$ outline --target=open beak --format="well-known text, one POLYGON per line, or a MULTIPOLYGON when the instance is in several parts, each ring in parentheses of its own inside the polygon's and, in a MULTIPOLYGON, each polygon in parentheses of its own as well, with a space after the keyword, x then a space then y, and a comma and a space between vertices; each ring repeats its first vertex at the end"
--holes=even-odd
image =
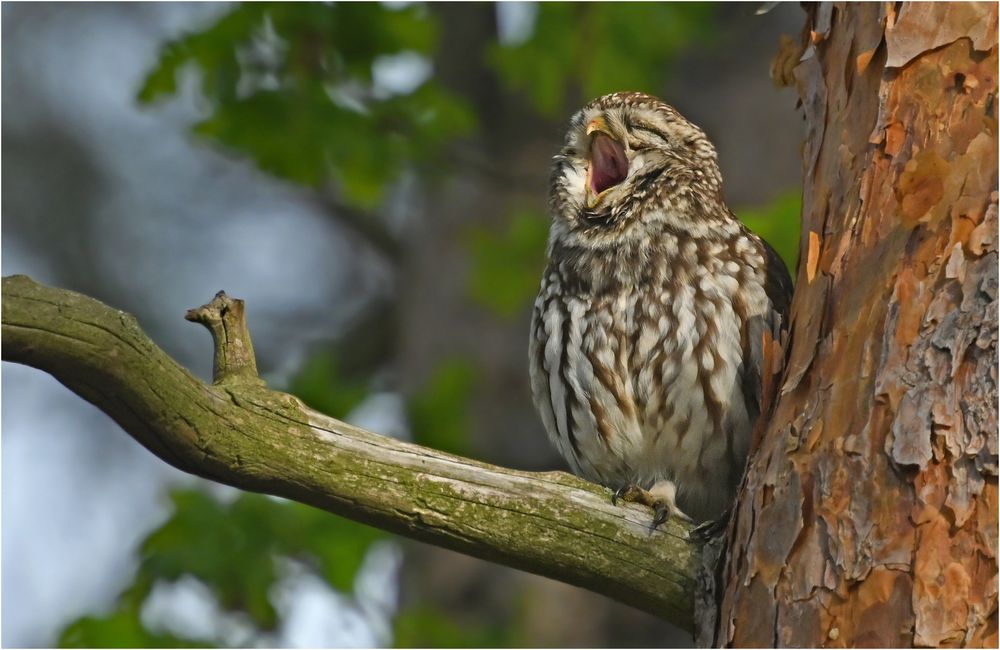
POLYGON ((591 121, 587 126, 586 133, 589 136, 596 132, 602 132, 607 134, 611 134, 604 118, 599 116, 591 121))
POLYGON ((608 190, 624 181, 628 173, 628 161, 624 147, 612 134, 603 117, 597 117, 588 124, 586 134, 591 137, 589 150, 590 158, 585 191, 585 202, 588 209, 596 206, 608 190))

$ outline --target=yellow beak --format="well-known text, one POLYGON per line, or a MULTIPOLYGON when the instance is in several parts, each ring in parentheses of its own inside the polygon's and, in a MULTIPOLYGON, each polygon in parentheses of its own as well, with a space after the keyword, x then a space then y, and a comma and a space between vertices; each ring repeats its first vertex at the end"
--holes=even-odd
POLYGON ((586 130, 587 136, 591 135, 595 132, 602 132, 610 135, 609 127, 603 117, 598 116, 589 123, 586 130))

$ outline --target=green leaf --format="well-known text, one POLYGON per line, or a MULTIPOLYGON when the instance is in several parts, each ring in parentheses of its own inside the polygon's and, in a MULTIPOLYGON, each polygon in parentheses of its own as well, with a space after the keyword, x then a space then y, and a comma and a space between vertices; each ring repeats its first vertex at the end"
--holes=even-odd
POLYGON ((543 215, 528 210, 513 214, 502 231, 498 233, 482 228, 470 231, 466 242, 473 260, 468 287, 471 297, 477 302, 503 317, 514 317, 530 304, 538 290, 540 278, 545 265, 545 256, 549 219, 543 215))
POLYGON ((190 55, 181 44, 174 42, 165 44, 161 50, 158 64, 147 76, 137 96, 140 103, 150 103, 163 96, 172 95, 177 91, 176 78, 180 68, 189 61, 190 55))
POLYGON ((386 537, 385 533, 305 505, 245 492, 229 503, 222 502, 198 490, 172 491, 173 514, 168 521, 146 538, 140 549, 141 559, 136 579, 120 596, 115 610, 105 617, 83 617, 66 627, 60 644, 75 647, 174 647, 199 645, 192 640, 150 633, 141 624, 140 611, 156 581, 174 581, 189 574, 209 587, 223 609, 246 613, 259 629, 272 630, 277 626, 277 614, 268 597, 281 574, 281 558, 292 558, 306 565, 340 591, 351 594, 356 574, 371 544, 386 537))
POLYGON ((489 52, 489 59, 509 87, 527 94, 541 114, 556 117, 587 100, 614 91, 639 90, 656 94, 663 84, 671 61, 682 49, 695 42, 708 40, 714 6, 708 3, 539 3, 535 29, 528 39, 515 45, 494 45, 489 52))
POLYGON ((798 189, 786 191, 780 194, 767 204, 753 208, 745 208, 735 211, 738 217, 752 230, 770 243, 784 260, 794 279, 797 266, 799 250, 799 239, 801 227, 801 193, 798 189))
POLYGON ((394 645, 399 648, 421 647, 428 648, 489 648, 512 647, 512 635, 502 624, 483 626, 462 625, 449 616, 428 606, 417 606, 403 610, 396 618, 394 626, 394 645))
POLYGON ((443 151, 452 140, 475 129, 475 115, 468 104, 430 79, 408 95, 380 97, 372 86, 372 64, 381 56, 407 52, 432 55, 437 41, 437 27, 424 7, 416 5, 395 9, 376 3, 250 3, 238 6, 203 31, 185 36, 163 46, 158 65, 147 77, 137 97, 144 103, 176 92, 176 76, 183 67, 194 66, 201 74, 201 89, 208 113, 194 128, 196 134, 254 160, 261 169, 276 176, 313 188, 333 184, 348 202, 368 210, 380 205, 388 186, 411 167, 434 176, 450 164, 443 151))
POLYGON ((368 372, 346 373, 342 367, 338 356, 331 352, 312 355, 291 381, 289 392, 303 400, 309 407, 335 418, 343 419, 366 398, 370 391, 370 377, 368 372))
POLYGON ((197 490, 182 490, 171 493, 176 511, 169 521, 147 538, 142 547, 143 560, 140 571, 154 579, 175 580, 185 574, 193 575, 211 588, 225 609, 246 611, 261 628, 272 629, 276 623, 276 615, 267 593, 279 576, 277 560, 282 557, 295 558, 313 567, 336 588, 346 592, 352 591, 353 578, 370 544, 385 535, 381 532, 305 505, 245 492, 230 504, 224 504, 197 490))
POLYGON ((202 88, 207 98, 214 101, 235 94, 235 83, 240 74, 236 45, 251 38, 254 32, 262 28, 268 5, 264 3, 247 3, 234 6, 233 10, 219 18, 212 26, 202 31, 185 35, 162 46, 158 64, 147 76, 138 94, 138 100, 142 103, 148 103, 176 93, 176 76, 187 63, 195 64, 203 71, 202 88))
POLYGON ((86 617, 79 619, 67 627, 60 636, 59 646, 73 648, 136 648, 213 647, 208 644, 195 642, 175 636, 151 633, 142 626, 138 610, 119 610, 105 617, 86 617))
POLYGON ((412 397, 409 404, 409 412, 415 441, 423 445, 459 455, 469 455, 470 447, 468 438, 469 424, 470 400, 474 386, 475 371, 470 361, 455 358, 441 363, 419 393, 412 397))
POLYGON ((143 556, 141 571, 154 579, 173 581, 186 574, 193 575, 211 588, 224 609, 246 611, 258 626, 270 630, 276 625, 277 615, 268 599, 267 589, 277 578, 268 526, 269 519, 262 503, 257 509, 262 511, 259 519, 247 517, 247 502, 257 502, 264 498, 258 495, 243 495, 232 504, 224 504, 199 491, 185 490, 172 493, 175 513, 163 526, 148 537, 140 549, 143 556))

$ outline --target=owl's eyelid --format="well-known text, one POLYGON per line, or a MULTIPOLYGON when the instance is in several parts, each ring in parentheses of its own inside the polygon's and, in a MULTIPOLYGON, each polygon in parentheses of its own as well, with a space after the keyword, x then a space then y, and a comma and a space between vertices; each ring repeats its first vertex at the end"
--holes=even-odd
POLYGON ((632 125, 632 130, 637 131, 642 131, 650 134, 660 141, 669 144, 670 142, 666 135, 661 131, 651 126, 639 123, 637 123, 632 125))

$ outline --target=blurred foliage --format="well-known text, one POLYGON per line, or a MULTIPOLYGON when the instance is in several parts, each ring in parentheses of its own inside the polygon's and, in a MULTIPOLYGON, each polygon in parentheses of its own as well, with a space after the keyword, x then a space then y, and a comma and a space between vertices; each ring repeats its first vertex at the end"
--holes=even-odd
POLYGON ((337 589, 348 593, 352 590, 354 576, 370 543, 384 535, 377 530, 305 505, 250 493, 243 493, 231 503, 223 503, 197 490, 181 490, 171 494, 175 512, 171 519, 148 537, 141 547, 142 559, 140 572, 154 579, 176 580, 185 574, 193 575, 211 587, 225 609, 247 612, 255 623, 265 629, 272 629, 276 622, 275 612, 268 598, 268 590, 279 576, 279 558, 293 558, 303 562, 337 589))
POLYGON ((512 627, 499 621, 492 625, 478 626, 462 625, 439 611, 428 607, 415 606, 406 610, 396 617, 394 628, 395 646, 401 648, 486 648, 517 647, 524 644, 518 643, 512 627))
POLYGON ((269 596, 274 584, 282 577, 281 562, 289 558, 298 560, 341 592, 351 593, 356 574, 371 543, 385 536, 380 531, 308 506, 252 493, 242 493, 232 502, 224 503, 198 490, 186 489, 171 493, 174 513, 169 520, 145 539, 140 549, 141 561, 133 584, 119 597, 115 610, 103 617, 86 617, 71 624, 62 634, 60 645, 76 647, 163 647, 197 645, 193 640, 153 634, 142 628, 141 615, 142 605, 158 581, 174 582, 184 576, 193 576, 205 584, 225 611, 245 613, 259 631, 275 630, 279 619, 269 596))
POLYGON ((785 262, 794 280, 798 260, 801 223, 800 215, 802 206, 800 189, 783 192, 765 205, 735 210, 736 215, 749 227, 773 246, 785 262))
POLYGON ((662 87, 670 60, 693 43, 703 41, 710 37, 714 6, 709 3, 629 3, 595 2, 591 3, 539 3, 536 24, 531 36, 522 43, 504 46, 496 45, 490 50, 491 60, 511 88, 527 93, 540 113, 552 117, 563 117, 562 112, 577 107, 579 96, 590 98, 621 90, 641 90, 654 93, 662 87), (572 98, 567 107, 566 97, 572 98))
POLYGON ((337 355, 331 352, 317 352, 310 356, 292 379, 288 391, 303 400, 309 407, 335 418, 344 419, 350 411, 361 403, 370 392, 370 376, 356 371, 351 373, 345 372, 337 355))
MULTIPOLYGON (((390 57, 406 53, 431 61, 437 46, 438 26, 433 13, 423 4, 401 6, 378 3, 261 3, 240 4, 207 28, 166 43, 137 96, 141 102, 150 103, 176 94, 178 73, 192 67, 199 72, 201 99, 207 116, 193 128, 197 134, 253 159, 262 169, 284 179, 316 187, 333 184, 346 201, 367 209, 375 208, 404 169, 413 169, 428 179, 440 178, 450 167, 447 144, 476 130, 478 121, 469 101, 447 90, 430 75, 409 92, 394 94, 376 85, 373 68, 390 57)), ((656 91, 664 82, 670 60, 691 44, 709 40, 714 6, 708 3, 597 3, 539 3, 536 24, 526 39, 517 44, 483 43, 492 63, 509 89, 525 92, 542 115, 562 119, 567 97, 573 107, 582 99, 621 89, 656 91)))
POLYGON ((418 167, 430 175, 443 164, 442 146, 453 138, 473 130, 476 118, 465 102, 429 78, 407 94, 393 94, 375 84, 372 67, 386 57, 403 53, 430 56, 438 38, 436 25, 424 6, 391 7, 380 3, 249 3, 236 6, 210 27, 165 44, 158 64, 139 91, 138 100, 148 103, 177 92, 177 72, 191 64, 200 72, 200 88, 208 116, 194 127, 196 133, 253 158, 262 169, 285 179, 316 187, 333 183, 347 201, 370 209, 380 202, 387 186, 398 178, 403 168, 418 167))
POLYGON ((472 298, 502 317, 510 318, 517 315, 531 301, 538 290, 541 275, 545 266, 546 244, 549 227, 549 217, 530 211, 519 211, 510 217, 503 232, 498 233, 482 228, 471 231, 466 241, 474 263, 469 278, 469 291, 472 298))
POLYGON ((409 417, 413 432, 414 441, 423 445, 458 455, 469 455, 470 447, 468 438, 470 399, 475 387, 475 370, 467 359, 457 358, 440 363, 420 391, 413 395, 409 401, 409 417))
POLYGON ((202 644, 170 635, 151 633, 142 626, 138 609, 131 607, 120 607, 106 617, 84 617, 70 624, 63 632, 59 640, 60 647, 81 648, 169 648, 192 647, 212 647, 207 644, 202 644))

